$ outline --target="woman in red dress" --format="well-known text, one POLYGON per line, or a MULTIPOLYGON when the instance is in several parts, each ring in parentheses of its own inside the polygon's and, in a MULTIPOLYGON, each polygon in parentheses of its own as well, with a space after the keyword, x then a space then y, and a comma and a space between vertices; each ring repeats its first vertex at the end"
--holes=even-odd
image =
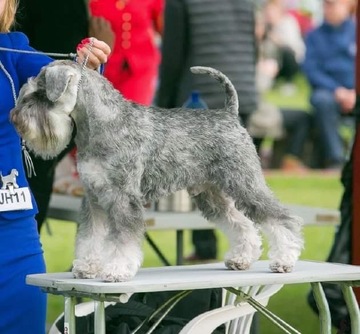
POLYGON ((155 92, 158 70, 160 59, 160 51, 156 43, 156 35, 162 33, 162 20, 164 4, 164 0, 89 0, 89 6, 91 17, 102 17, 110 23, 114 36, 114 42, 111 55, 105 68, 104 76, 120 91, 125 98, 141 104, 149 105, 152 103, 155 92))

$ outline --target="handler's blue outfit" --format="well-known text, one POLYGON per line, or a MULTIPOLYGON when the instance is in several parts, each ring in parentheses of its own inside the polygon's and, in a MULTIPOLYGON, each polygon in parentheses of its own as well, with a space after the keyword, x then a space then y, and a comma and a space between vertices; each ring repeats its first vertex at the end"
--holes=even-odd
MULTIPOLYGON (((37 230, 37 225, 34 217, 37 212, 37 207, 32 197, 33 209, 27 210, 1 211, 0 216, 0 334, 44 334, 46 318, 46 296, 39 288, 26 285, 25 278, 28 274, 45 272, 45 266, 42 249, 37 230)), ((21 141, 14 127, 9 120, 9 114, 14 105, 14 100, 9 75, 11 76, 17 95, 21 87, 29 77, 37 75, 42 67, 52 61, 48 56, 9 52, 0 50, 0 60, 2 65, 0 69, 0 170, 3 175, 8 175, 13 168, 18 170, 17 182, 20 187, 28 187, 24 167, 22 161, 21 141)), ((0 47, 27 50, 32 50, 29 45, 27 37, 21 33, 0 33, 0 47)))

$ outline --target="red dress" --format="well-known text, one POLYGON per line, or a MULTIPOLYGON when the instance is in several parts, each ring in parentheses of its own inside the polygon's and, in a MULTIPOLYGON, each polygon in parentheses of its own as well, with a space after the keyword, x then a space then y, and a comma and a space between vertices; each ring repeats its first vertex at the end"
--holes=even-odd
POLYGON ((104 18, 110 22, 115 38, 113 49, 105 68, 104 76, 122 93, 125 98, 141 104, 150 105, 154 96, 160 59, 160 51, 155 42, 156 32, 161 33, 164 4, 164 0, 89 0, 90 15, 104 18))

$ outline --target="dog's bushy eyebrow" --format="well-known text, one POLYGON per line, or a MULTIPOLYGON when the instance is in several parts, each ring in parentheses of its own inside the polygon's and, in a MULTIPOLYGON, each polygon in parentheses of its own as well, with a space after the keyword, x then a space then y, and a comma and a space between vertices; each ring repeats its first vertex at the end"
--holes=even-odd
POLYGON ((36 83, 37 89, 31 93, 23 97, 23 103, 31 103, 33 99, 34 100, 38 102, 37 103, 41 108, 41 104, 44 108, 54 106, 54 103, 48 99, 46 92, 45 75, 44 71, 43 73, 42 71, 36 79, 36 83))
POLYGON ((44 109, 55 106, 54 105, 54 102, 51 101, 47 98, 46 91, 42 89, 43 90, 38 90, 31 93, 23 97, 22 102, 22 104, 33 104, 34 99, 35 99, 38 106, 38 108, 44 109))
POLYGON ((45 72, 43 70, 38 76, 36 80, 36 85, 37 83, 38 90, 45 90, 46 88, 45 72))
POLYGON ((43 103, 45 105, 49 107, 53 106, 54 104, 54 102, 50 101, 47 96, 45 90, 38 90, 32 93, 32 96, 36 98, 37 104, 43 103))

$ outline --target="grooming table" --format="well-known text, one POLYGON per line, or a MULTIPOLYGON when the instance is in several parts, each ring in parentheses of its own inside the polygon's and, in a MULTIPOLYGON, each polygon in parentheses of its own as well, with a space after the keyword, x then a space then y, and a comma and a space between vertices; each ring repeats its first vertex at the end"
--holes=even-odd
POLYGON ((146 292, 202 289, 209 288, 241 288, 249 286, 284 284, 310 283, 313 288, 316 301, 319 307, 320 313, 321 334, 331 334, 331 321, 329 307, 322 289, 321 283, 326 282, 337 284, 341 287, 350 315, 352 333, 360 333, 360 316, 358 306, 351 286, 360 286, 360 267, 356 266, 321 262, 305 261, 298 261, 292 273, 272 273, 269 269, 269 261, 257 261, 248 271, 237 271, 227 270, 223 263, 217 263, 186 266, 174 266, 151 268, 142 268, 130 282, 108 283, 95 279, 73 279, 71 273, 54 273, 29 275, 26 280, 27 284, 41 287, 44 292, 65 296, 64 318, 66 333, 75 334, 75 298, 80 296, 94 300, 95 306, 95 334, 105 334, 105 318, 104 301, 126 302, 132 294, 146 292))

